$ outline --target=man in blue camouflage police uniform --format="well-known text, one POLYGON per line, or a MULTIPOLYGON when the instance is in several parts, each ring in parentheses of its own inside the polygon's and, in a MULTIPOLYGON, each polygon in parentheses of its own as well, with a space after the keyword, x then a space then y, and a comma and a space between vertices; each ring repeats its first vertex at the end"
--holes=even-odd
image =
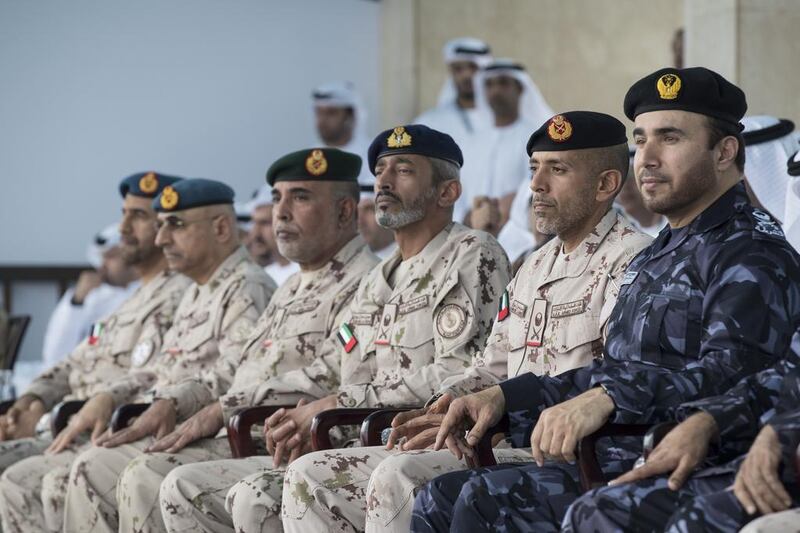
MULTIPOLYGON (((536 464, 499 466, 443 475, 428 484, 416 497, 412 530, 420 531, 453 529, 459 531, 536 529, 540 531, 556 531, 568 507, 580 494, 574 462, 576 443, 608 422, 649 424, 671 419, 681 404, 724 392, 744 377, 769 367, 786 353, 800 316, 800 266, 798 256, 788 245, 775 219, 751 206, 742 183, 744 152, 739 121, 747 110, 743 91, 715 73, 703 68, 657 70, 633 85, 625 98, 625 114, 635 122, 634 136, 637 148, 634 164, 637 182, 648 209, 666 216, 671 224, 631 263, 610 321, 603 361, 554 377, 520 376, 452 403, 436 441, 439 448, 447 442, 456 452, 476 444, 486 430, 508 413, 511 440, 518 448, 530 441, 536 464), (463 431, 470 419, 476 422, 464 438, 463 431)), ((616 439, 612 446, 598 450, 604 474, 612 476, 629 469, 641 451, 641 439, 616 439)))

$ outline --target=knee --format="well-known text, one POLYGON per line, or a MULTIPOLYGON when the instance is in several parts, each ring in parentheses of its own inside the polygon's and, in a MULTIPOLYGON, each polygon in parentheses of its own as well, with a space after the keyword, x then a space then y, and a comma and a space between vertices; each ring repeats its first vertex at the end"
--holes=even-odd
POLYGON ((188 473, 189 468, 181 466, 176 468, 166 475, 160 486, 159 492, 160 496, 160 506, 164 515, 178 514, 182 510, 189 510, 192 506, 190 492, 186 478, 188 473))

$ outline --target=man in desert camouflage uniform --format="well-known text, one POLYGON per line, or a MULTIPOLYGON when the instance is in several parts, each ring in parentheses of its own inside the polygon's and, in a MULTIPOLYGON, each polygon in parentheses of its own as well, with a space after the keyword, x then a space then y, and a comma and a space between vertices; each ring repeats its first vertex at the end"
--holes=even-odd
POLYGON ((153 402, 131 427, 113 435, 107 433, 80 450, 72 465, 72 481, 68 485, 62 471, 46 473, 42 494, 49 529, 61 529, 61 516, 66 521, 64 528, 70 531, 88 531, 117 522, 113 492, 120 471, 147 443, 143 440, 133 444, 119 445, 139 432, 163 436, 174 429, 175 423, 186 417, 181 408, 190 401, 182 393, 189 385, 193 394, 215 396, 227 389, 234 369, 238 366, 243 344, 275 289, 274 283, 251 259, 239 243, 235 217, 232 207, 233 191, 226 185, 213 180, 190 179, 165 188, 153 202, 160 224, 155 243, 162 248, 171 268, 185 274, 195 282, 185 293, 176 311, 172 328, 166 333, 160 350, 151 356, 146 365, 132 371, 124 378, 108 384, 106 389, 92 398, 94 421, 107 419, 114 407, 134 399, 153 402), (67 486, 75 491, 71 498, 67 486))
MULTIPOLYGON (((334 522, 340 530, 364 530, 367 515, 366 529, 408 531, 414 492, 422 483, 444 472, 464 469, 467 465, 447 451, 417 451, 399 455, 394 449, 398 438, 407 438, 401 450, 422 450, 433 443, 442 411, 453 397, 473 392, 525 371, 549 376, 589 364, 602 350, 602 329, 616 300, 618 286, 631 259, 652 240, 636 230, 610 207, 628 172, 628 151, 624 125, 609 115, 587 112, 573 112, 553 117, 531 135, 527 148, 533 173, 531 184, 540 231, 558 236, 528 259, 509 285, 503 298, 486 348, 464 374, 445 380, 436 396, 427 402, 430 408, 406 413, 394 420, 394 434, 390 436, 390 449, 372 448, 319 452, 303 457, 288 467, 283 496, 284 530, 289 531, 316 530, 334 522)), ((496 452, 502 462, 531 461, 530 450, 502 448, 496 452)))
MULTIPOLYGON (((458 169, 462 161, 460 151, 449 136, 422 126, 404 127, 379 134, 370 148, 370 170, 376 174, 376 208, 379 224, 394 230, 399 249, 364 278, 347 312, 327 342, 314 368, 298 372, 301 383, 316 375, 316 397, 321 399, 289 411, 280 411, 268 420, 267 447, 274 457, 252 457, 249 469, 239 468, 239 479, 251 473, 231 491, 227 504, 234 506, 233 522, 216 523, 214 531, 253 530, 280 531, 280 501, 283 457, 291 459, 308 451, 310 421, 317 412, 336 406, 420 405, 435 391, 440 380, 462 372, 488 335, 495 303, 508 279, 508 264, 504 253, 490 236, 452 223, 452 207, 459 193, 458 169), (482 312, 482 304, 493 309, 482 312)), ((222 505, 204 506, 212 497, 207 490, 198 498, 196 490, 180 492, 181 486, 198 487, 191 481, 193 466, 176 468, 162 485, 162 509, 170 531, 183 531, 181 524, 166 518, 170 508, 189 509, 196 515, 220 517, 222 505)), ((260 393, 269 397, 277 393, 269 382, 260 393)), ((214 497, 217 503, 226 490, 218 485, 214 497)))
MULTIPOLYGON (((743 378, 775 363, 787 351, 800 317, 800 257, 790 248, 774 218, 750 205, 742 180, 744 152, 739 121, 747 108, 742 90, 708 69, 697 67, 685 69, 662 69, 633 84, 625 99, 625 114, 636 123, 633 133, 637 148, 634 161, 637 183, 648 208, 667 217, 670 225, 630 263, 608 323, 603 358, 585 367, 555 376, 520 375, 485 390, 452 401, 437 437, 437 447, 447 438, 464 438, 464 422, 475 421, 465 440, 472 446, 505 412, 509 420, 509 436, 516 447, 530 443, 537 464, 495 466, 442 474, 417 492, 412 515, 412 531, 433 531, 451 527, 460 531, 509 530, 523 523, 538 531, 557 531, 568 507, 580 494, 575 453, 578 442, 607 423, 651 424, 670 419, 681 404, 722 393, 743 378)), ((616 437, 598 446, 598 460, 606 477, 628 470, 642 452, 642 439, 616 437)))
MULTIPOLYGON (((360 281, 378 262, 357 232, 358 181, 361 160, 358 156, 335 149, 307 149, 289 154, 275 162, 268 171, 267 178, 272 188, 275 231, 281 255, 299 264, 302 271, 293 275, 278 289, 245 345, 243 358, 228 392, 209 404, 192 404, 189 410, 196 413, 176 429, 133 459, 123 471, 117 485, 117 504, 119 512, 119 528, 124 531, 143 529, 150 531, 165 530, 159 503, 159 488, 165 476, 175 467, 193 463, 198 460, 229 459, 231 455, 223 428, 230 415, 241 408, 256 405, 253 395, 261 383, 312 364, 323 342, 341 323, 341 314, 351 299, 360 281)), ((217 472, 212 469, 200 485, 204 487, 225 482, 225 472, 217 472)), ((185 517, 170 515, 171 520, 188 519, 187 529, 194 530, 216 526, 191 523, 195 517, 189 514, 185 517)), ((283 403, 297 402, 295 395, 283 398, 283 403)), ((239 474, 226 483, 231 484, 244 474, 239 474)), ((224 502, 220 496, 220 508, 224 502)))
MULTIPOLYGON (((160 347, 162 337, 172 323, 174 312, 190 280, 184 276, 169 272, 162 252, 155 244, 155 213, 151 205, 152 200, 165 186, 176 183, 180 178, 149 172, 132 175, 122 180, 118 188, 123 199, 120 245, 124 260, 139 272, 143 284, 116 311, 94 326, 92 335, 84 340, 66 359, 38 376, 23 394, 0 420, 3 437, 8 440, 0 445, 0 471, 32 455, 38 457, 47 469, 70 464, 67 454, 44 457, 40 455, 53 443, 48 416, 40 417, 61 401, 86 399, 105 387, 108 382, 123 377, 131 366, 142 366, 149 354, 160 347)), ((0 491, 16 501, 24 501, 32 509, 29 513, 39 519, 41 515, 40 485, 42 475, 33 475, 26 466, 18 468, 19 477, 11 474, 0 483, 0 491)), ((13 519, 4 513, 7 530, 19 530, 25 523, 12 525, 13 519)), ((97 434, 104 429, 105 425, 93 428, 97 434)))

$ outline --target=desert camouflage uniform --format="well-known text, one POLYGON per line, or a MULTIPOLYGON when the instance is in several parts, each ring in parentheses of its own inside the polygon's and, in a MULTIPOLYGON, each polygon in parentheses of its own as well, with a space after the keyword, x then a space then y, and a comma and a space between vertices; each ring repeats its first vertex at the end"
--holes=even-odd
MULTIPOLYGON (((664 228, 652 245, 634 258, 622 282, 619 297, 608 323, 604 356, 587 367, 554 376, 521 375, 501 383, 510 423, 510 437, 515 446, 525 446, 541 411, 594 387, 603 386, 616 405, 610 421, 618 423, 654 423, 673 419, 680 404, 723 393, 744 377, 775 364, 785 354, 800 320, 800 258, 786 241, 776 220, 751 205, 742 182, 733 186, 688 225, 678 229, 664 228)), ((440 475, 416 495, 411 529, 425 532, 445 525, 460 530, 511 529, 523 522, 541 531, 556 530, 570 502, 578 497, 576 468, 571 465, 537 466, 533 464, 509 468, 505 466, 440 475)), ((641 439, 617 438, 607 449, 601 440, 599 454, 602 472, 611 477, 630 468, 641 453, 641 439)))
MULTIPOLYGON (((565 255, 560 239, 553 239, 527 259, 507 288, 508 305, 501 304, 487 346, 464 373, 444 380, 440 390, 458 396, 481 390, 522 372, 532 372, 538 375, 553 375, 586 365, 602 352, 602 329, 616 300, 619 285, 629 263, 652 239, 634 229, 626 220, 614 211, 609 211, 576 249, 565 255)), ((419 486, 440 474, 466 468, 466 463, 457 459, 449 452, 418 451, 403 453, 373 447, 360 449, 318 452, 299 459, 288 468, 284 498, 284 527, 286 531, 315 530, 334 523, 339 531, 358 531, 366 529, 380 531, 408 531, 414 494, 419 486), (301 500, 294 497, 297 484, 307 487, 308 498, 301 500)), ((496 450, 499 462, 526 462, 532 460, 528 449, 510 449, 506 446, 496 450)))
MULTIPOLYGON (((325 339, 337 328, 342 313, 351 299, 360 281, 378 262, 361 237, 357 236, 344 246, 324 267, 312 272, 294 274, 276 292, 244 347, 244 360, 235 375, 230 390, 217 400, 223 407, 225 421, 235 411, 251 405, 240 401, 249 397, 260 384, 312 364, 325 339)), ((159 499, 159 488, 169 472, 178 466, 204 462, 195 466, 208 476, 204 483, 219 483, 226 478, 213 470, 217 460, 230 458, 231 454, 224 429, 214 438, 201 439, 174 454, 164 453, 134 454, 117 483, 117 502, 119 513, 119 528, 125 530, 165 531, 164 518, 178 525, 187 524, 186 530, 199 531, 191 503, 185 500, 179 491, 174 497, 175 504, 163 519, 159 499)), ((160 495, 165 498, 173 493, 167 490, 160 495)), ((224 492, 219 498, 220 507, 224 502, 224 492)), ((242 476, 225 482, 230 485, 242 476)))
MULTIPOLYGON (((104 320, 100 337, 84 339, 68 357, 36 378, 25 393, 38 397, 49 411, 61 400, 85 400, 104 388, 108 382, 126 376, 131 366, 141 367, 152 353, 159 350, 164 335, 171 325, 177 305, 191 281, 183 275, 163 272, 147 283, 141 286, 113 313, 104 320)), ((74 453, 70 449, 56 456, 46 457, 40 456, 52 441, 49 426, 49 415, 40 420, 37 436, 0 443, 0 472, 25 459, 34 456, 30 461, 16 465, 0 482, 0 494, 4 495, 0 507, 7 532, 31 529, 42 522, 41 484, 43 475, 57 468, 65 469, 74 453)))
MULTIPOLYGON (((327 365, 333 375, 335 360, 341 360, 341 383, 337 395, 339 406, 347 407, 415 406, 423 404, 447 377, 460 375, 484 345, 490 331, 496 304, 509 277, 509 266, 505 254, 493 238, 482 232, 472 231, 458 224, 450 224, 429 242, 419 254, 402 263, 399 250, 380 264, 361 284, 345 321, 352 332, 356 344, 348 351, 339 340, 331 339, 334 351, 327 365)), ((283 478, 270 471, 272 462, 266 457, 259 472, 245 478, 230 490, 227 503, 237 531, 272 531, 280 529, 280 498, 283 478)))
MULTIPOLYGON (((193 413, 193 409, 208 403, 228 389, 236 368, 241 364, 242 348, 275 289, 275 284, 249 256, 244 248, 240 247, 224 260, 205 284, 189 286, 177 310, 173 326, 166 334, 161 351, 151 363, 106 388, 118 399, 127 396, 123 402, 129 400, 131 391, 141 391, 137 401, 150 401, 161 398, 174 400, 177 409, 179 422, 193 413)), ((84 447, 72 463, 66 493, 64 527, 67 531, 102 531, 117 528, 117 504, 114 492, 120 472, 152 439, 143 440, 114 448, 84 447)))

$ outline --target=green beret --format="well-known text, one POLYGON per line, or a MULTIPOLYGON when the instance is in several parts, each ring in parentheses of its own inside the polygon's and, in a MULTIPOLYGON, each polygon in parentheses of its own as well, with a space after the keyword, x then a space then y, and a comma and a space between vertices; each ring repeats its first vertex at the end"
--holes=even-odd
POLYGON ((157 212, 171 212, 212 205, 225 204, 232 204, 234 199, 234 190, 226 184, 214 180, 199 178, 181 180, 165 187, 153 202, 153 209, 157 212))
POLYGON ((701 67, 683 69, 665 68, 657 71, 636 82, 628 91, 624 100, 624 112, 629 119, 634 120, 639 114, 660 110, 679 110, 692 112, 716 118, 734 125, 741 131, 742 127, 739 123, 747 109, 745 94, 742 90, 714 71, 701 67))
POLYGON ((120 182, 119 189, 120 193, 123 198, 128 194, 148 198, 153 198, 161 192, 163 188, 176 182, 183 178, 158 173, 153 171, 134 174, 125 178, 120 182))
POLYGON ((627 143, 625 126, 618 120, 612 116, 601 113, 588 111, 571 111, 556 115, 547 121, 531 135, 527 144, 527 152, 529 156, 534 152, 541 151, 560 151, 607 147, 627 143))
POLYGON ((282 157, 273 163, 269 168, 266 175, 267 183, 272 186, 279 181, 332 181, 357 183, 361 168, 362 162, 361 158, 357 155, 334 148, 314 148, 293 152, 282 157))

